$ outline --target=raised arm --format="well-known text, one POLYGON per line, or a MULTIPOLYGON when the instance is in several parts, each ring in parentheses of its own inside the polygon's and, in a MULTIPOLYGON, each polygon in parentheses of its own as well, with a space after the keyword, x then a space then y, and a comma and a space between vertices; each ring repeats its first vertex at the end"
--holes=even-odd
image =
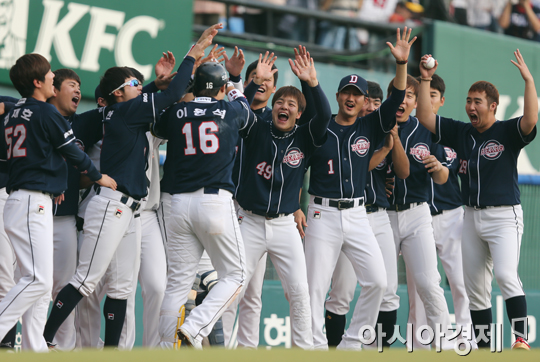
POLYGON ((386 157, 393 147, 393 139, 392 135, 389 134, 385 136, 385 141, 382 147, 374 152, 369 164, 369 171, 371 171, 377 167, 386 157))
POLYGON ((405 90, 407 85, 407 63, 411 47, 417 38, 415 37, 409 41, 412 29, 405 27, 402 35, 400 28, 397 29, 396 34, 396 43, 395 47, 390 41, 386 43, 390 49, 392 54, 396 60, 396 76, 394 82, 394 87, 399 90, 405 90))
POLYGON ((511 1, 509 0, 508 0, 503 11, 500 16, 498 20, 500 25, 502 29, 506 29, 509 27, 510 23, 510 19, 512 7, 511 1))
POLYGON ((175 58, 172 52, 168 51, 163 53, 163 55, 156 64, 155 69, 156 78, 154 81, 155 86, 160 90, 166 90, 172 80, 177 73, 178 72, 173 72, 176 62, 175 58))
POLYGON ((245 64, 245 60, 244 55, 242 50, 236 46, 232 57, 230 59, 224 51, 223 55, 225 62, 225 69, 229 72, 230 80, 233 84, 235 88, 242 92, 244 91, 242 82, 241 81, 241 73, 243 68, 245 64))
POLYGON ((289 64, 291 65, 291 69, 296 69, 298 78, 302 81, 306 82, 312 95, 316 114, 309 124, 310 130, 313 138, 314 144, 319 145, 326 135, 327 130, 331 117, 331 111, 329 103, 318 81, 313 58, 308 58, 306 53, 304 55, 294 60, 289 59, 289 64))
POLYGON ((420 68, 421 79, 419 88, 419 92, 417 101, 416 116, 420 123, 430 131, 430 132, 435 133, 436 125, 436 116, 433 112, 430 95, 430 86, 432 77, 438 66, 438 62, 435 60, 435 66, 428 70, 424 65, 426 61, 432 55, 428 54, 422 57, 419 68, 420 68))
MULTIPOLYGON (((298 121, 298 125, 302 125, 309 122, 315 115, 314 101, 310 91, 309 86, 307 82, 300 80, 302 91, 306 100, 306 108, 298 121)), ((305 55, 308 59, 311 58, 309 52, 307 51, 305 46, 299 45, 298 49, 294 48, 295 60, 305 55)), ((291 69, 296 76, 299 69, 294 68, 294 63, 291 64, 291 69)))
POLYGON ((521 130, 524 136, 529 135, 537 124, 539 108, 538 107, 537 92, 535 86, 534 79, 529 70, 518 48, 514 53, 517 61, 510 60, 519 70, 525 82, 524 101, 524 113, 520 123, 521 130))

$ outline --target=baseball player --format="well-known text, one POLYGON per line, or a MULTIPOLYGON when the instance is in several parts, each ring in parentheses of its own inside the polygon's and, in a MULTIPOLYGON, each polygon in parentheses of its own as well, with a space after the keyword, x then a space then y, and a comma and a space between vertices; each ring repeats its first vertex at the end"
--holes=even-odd
POLYGON ((234 185, 232 181, 232 168, 239 134, 244 137, 250 132, 256 122, 256 118, 250 110, 245 97, 231 86, 227 86, 228 77, 224 68, 218 62, 206 62, 197 68, 194 79, 193 93, 196 98, 190 102, 180 102, 166 111, 154 130, 157 135, 168 137, 167 149, 168 153, 164 168, 172 177, 169 191, 172 197, 167 233, 168 267, 168 282, 161 310, 159 326, 160 344, 163 348, 173 348, 176 339, 175 334, 186 344, 198 349, 202 349, 202 339, 209 334, 213 326, 228 306, 240 292, 245 282, 245 261, 243 241, 240 234, 232 200, 234 185), (220 280, 209 292, 201 305, 192 310, 178 331, 177 322, 180 308, 187 300, 203 250, 207 252, 220 280), (223 101, 226 91, 231 102, 223 101))
MULTIPOLYGON (((370 161, 370 169, 364 194, 367 218, 381 250, 387 277, 387 288, 384 294, 377 320, 377 324, 382 324, 382 331, 387 334, 383 339, 383 346, 389 346, 387 341, 391 338, 397 318, 397 310, 399 306, 399 297, 396 293, 398 284, 397 269, 397 260, 395 256, 395 245, 389 219, 386 210, 389 206, 385 189, 385 183, 388 167, 386 160, 386 154, 393 152, 393 162, 397 163, 401 159, 405 164, 402 168, 404 179, 408 173, 409 163, 397 134, 397 130, 395 126, 386 137, 384 143, 374 154, 370 161)), ((345 331, 346 317, 358 282, 352 265, 348 258, 341 252, 332 277, 332 286, 325 304, 326 312, 325 324, 327 341, 329 346, 338 346, 345 331)), ((368 81, 368 101, 358 116, 363 117, 379 108, 383 99, 383 91, 377 83, 368 81)))
MULTIPOLYGON (((512 348, 529 349, 527 341, 527 311, 526 300, 518 272, 520 246, 523 229, 523 217, 517 180, 517 159, 521 149, 535 138, 538 115, 537 94, 533 78, 520 52, 516 49, 514 53, 516 60, 511 62, 518 68, 525 83, 523 116, 506 121, 498 121, 495 116, 499 98, 498 91, 493 84, 483 81, 476 82, 469 89, 465 106, 470 124, 434 115, 429 96, 431 79, 438 65, 429 70, 420 65, 421 78, 419 102, 417 112, 419 119, 435 137, 436 141, 456 150, 460 165, 459 172, 461 183, 462 201, 465 207, 462 241, 462 249, 465 286, 469 298, 472 321, 474 325, 479 347, 489 347, 489 338, 480 326, 487 326, 492 322, 491 303, 491 284, 494 270, 502 295, 505 300, 508 317, 513 326, 516 339, 512 348)), ((420 62, 424 64, 429 56, 425 55, 420 62)))
MULTIPOLYGON (((257 346, 259 341, 259 332, 260 316, 262 308, 262 302, 261 298, 266 266, 267 254, 265 253, 261 258, 250 281, 244 288, 239 298, 234 301, 223 315, 224 323, 224 327, 225 345, 231 347, 230 343, 238 308, 242 323, 237 323, 237 341, 239 346, 257 346)), ((259 121, 272 122, 272 110, 268 105, 271 96, 275 93, 278 76, 278 72, 275 72, 272 77, 264 80, 262 84, 258 85, 252 81, 256 74, 258 59, 249 65, 246 70, 245 93, 248 103, 251 99, 250 108, 257 117, 259 121)), ((244 152, 244 141, 241 137, 238 144, 237 155, 233 169, 233 180, 236 184, 234 199, 240 185, 241 168, 244 152)), ((274 63, 271 70, 277 69, 274 63)), ((239 206, 236 202, 237 210, 238 213, 239 206)))
POLYGON ((340 252, 344 253, 352 264, 356 277, 362 288, 349 329, 345 333, 338 348, 361 350, 360 332, 363 326, 375 327, 382 299, 387 286, 387 279, 382 253, 367 219, 364 204, 364 190, 366 186, 370 160, 374 150, 371 144, 379 145, 395 125, 395 114, 403 99, 407 75, 407 61, 410 48, 416 37, 409 41, 411 29, 404 28, 403 34, 397 29, 396 46, 387 43, 397 63, 394 93, 379 109, 363 118, 357 118, 366 101, 367 81, 357 75, 346 76, 340 82, 336 96, 339 106, 338 114, 331 121, 327 140, 311 159, 310 195, 305 242, 305 253, 312 313, 314 347, 318 349, 328 349, 327 340, 323 334, 324 314, 324 302, 340 252))
MULTIPOLYGON (((6 230, 16 255, 18 265, 22 276, 16 285, 9 291, 0 304, 0 338, 4 338, 24 312, 37 313, 41 312, 38 300, 44 296, 50 298, 53 281, 53 260, 52 197, 57 197, 57 201, 63 198, 63 193, 67 186, 67 168, 63 156, 94 181, 105 187, 116 188, 116 183, 109 177, 101 174, 95 169, 87 155, 78 148, 69 124, 52 105, 44 102, 54 94, 53 77, 48 60, 37 54, 27 54, 18 59, 10 71, 10 77, 15 87, 23 97, 4 120, 4 145, 0 148, 2 163, 7 167, 9 178, 6 189, 10 195, 6 203, 4 217, 6 230)), ((47 350, 47 346, 41 335, 44 319, 36 315, 35 325, 29 326, 36 334, 26 336, 32 339, 29 343, 38 351, 47 350)))
MULTIPOLYGON (((313 60, 304 55, 289 61, 292 70, 300 80, 308 83, 310 92, 314 100, 315 116, 306 124, 297 127, 296 123, 305 109, 305 99, 300 90, 290 86, 280 88, 275 94, 272 100, 272 123, 258 122, 244 143, 246 152, 237 199, 241 207, 239 212, 240 228, 246 243, 247 280, 249 281, 260 259, 265 252, 269 254, 281 280, 290 305, 291 317, 292 341, 293 345, 305 349, 313 348, 308 286, 302 242, 297 232, 293 214, 299 209, 299 192, 302 185, 307 161, 317 147, 323 144, 326 138, 326 132, 331 115, 328 101, 321 88, 317 79, 313 60)), ((270 70, 274 60, 266 53, 265 57, 260 56, 253 82, 259 84, 272 77, 276 70, 270 70)), ((239 324, 244 316, 239 314, 239 324)))
MULTIPOLYGON (((389 201, 391 206, 388 212, 396 245, 396 258, 401 251, 409 273, 412 277, 408 285, 414 284, 423 303, 427 318, 427 325, 435 331, 438 324, 449 337, 448 329, 451 325, 448 309, 440 283, 440 276, 437 269, 437 259, 430 212, 427 202, 429 198, 430 179, 439 184, 446 183, 448 176, 448 168, 442 164, 435 156, 436 150, 439 146, 431 142, 431 136, 428 130, 421 125, 416 118, 409 115, 416 106, 418 83, 413 77, 408 76, 406 96, 396 115, 399 136, 409 160, 410 166, 409 177, 405 180, 396 177, 394 189, 389 201)), ((433 341, 434 347, 447 349, 453 348, 446 339, 433 341)), ((388 88, 389 95, 392 88, 392 81, 388 88)), ((418 330, 412 330, 415 335, 418 330)), ((412 341, 408 340, 409 347, 412 341)), ((390 154, 390 163, 392 158, 390 154)))
MULTIPOLYGON (((469 302, 466 292, 463 277, 463 266, 461 252, 461 238, 463 223, 463 213, 458 176, 459 164, 456 153, 451 147, 437 147, 438 158, 443 160, 443 164, 450 170, 448 180, 443 186, 431 181, 429 201, 437 253, 441 261, 451 289, 455 316, 457 324, 462 331, 471 327, 472 323, 469 311, 469 302)), ((427 324, 424 306, 412 282, 408 282, 409 304, 409 323, 420 326, 427 324)), ((442 78, 434 74, 431 81, 430 97, 433 113, 437 114, 440 107, 444 105, 445 84, 442 78)), ((419 343, 415 336, 414 349, 430 348, 419 343)), ((407 280, 411 281, 411 275, 407 272, 407 280)), ((477 344, 472 341, 474 349, 477 344)))
POLYGON ((189 81, 194 56, 198 58, 222 25, 218 24, 205 31, 199 41, 190 51, 180 66, 177 76, 165 91, 158 93, 142 94, 139 82, 128 68, 113 67, 108 70, 102 78, 100 88, 108 104, 104 121, 104 134, 100 164, 101 169, 116 176, 118 184, 118 191, 103 187, 95 187, 96 194, 88 204, 85 217, 84 233, 77 270, 68 285, 62 289, 55 301, 45 329, 44 337, 50 343, 59 327, 82 298, 91 294, 102 277, 107 271, 108 283, 107 297, 103 308, 106 319, 105 346, 118 346, 119 341, 125 318, 127 299, 132 291, 133 279, 133 271, 136 262, 137 224, 134 217, 140 206, 140 199, 147 195, 147 182, 145 172, 147 160, 148 141, 145 135, 149 124, 156 121, 160 111, 171 105, 181 97, 189 81), (115 253, 118 248, 124 250, 122 255, 115 253))
MULTIPOLYGON (((3 210, 8 197, 6 190, 8 179, 7 173, 1 171, 0 176, 0 250, 3 250, 0 254, 0 301, 4 298, 11 288, 15 285, 14 274, 16 264, 16 260, 13 248, 5 231, 3 219, 3 210)), ((16 324, 6 335, 0 343, 0 348, 4 348, 13 349, 15 345, 16 332, 17 330, 16 324)), ((0 116, 8 113, 10 109, 14 107, 18 100, 14 98, 5 96, 0 96, 0 116)))

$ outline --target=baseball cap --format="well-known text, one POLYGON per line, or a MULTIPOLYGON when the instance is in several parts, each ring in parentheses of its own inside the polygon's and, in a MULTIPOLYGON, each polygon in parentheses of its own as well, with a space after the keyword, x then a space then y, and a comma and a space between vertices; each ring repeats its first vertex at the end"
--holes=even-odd
POLYGON ((347 86, 354 86, 358 89, 360 90, 363 95, 368 95, 368 84, 366 80, 358 75, 354 74, 353 74, 343 77, 339 83, 338 92, 340 92, 347 86))

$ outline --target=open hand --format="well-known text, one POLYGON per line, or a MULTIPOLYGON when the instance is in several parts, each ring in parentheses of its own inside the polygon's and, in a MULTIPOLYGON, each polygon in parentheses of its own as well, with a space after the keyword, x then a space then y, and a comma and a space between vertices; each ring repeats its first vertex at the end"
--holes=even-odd
POLYGON ((268 50, 264 56, 264 58, 262 54, 259 54, 259 59, 253 80, 254 84, 260 85, 267 79, 272 78, 277 71, 277 68, 272 70, 272 67, 277 59, 277 56, 274 56, 274 53, 269 54, 268 50))
POLYGON ((232 57, 228 58, 226 51, 223 55, 225 62, 225 67, 228 72, 233 76, 240 76, 243 68, 245 64, 245 60, 244 55, 242 50, 236 46, 232 57))
POLYGON ((511 60, 511 61, 519 70, 521 74, 523 79, 526 81, 531 80, 533 80, 533 77, 530 72, 518 48, 514 53, 515 56, 517 61, 511 60))
POLYGON ((412 44, 416 41, 417 37, 416 36, 411 40, 409 41, 412 29, 405 26, 402 35, 400 28, 397 28, 396 39, 396 43, 395 47, 390 41, 386 43, 390 49, 393 56, 395 57, 396 61, 407 61, 412 44))

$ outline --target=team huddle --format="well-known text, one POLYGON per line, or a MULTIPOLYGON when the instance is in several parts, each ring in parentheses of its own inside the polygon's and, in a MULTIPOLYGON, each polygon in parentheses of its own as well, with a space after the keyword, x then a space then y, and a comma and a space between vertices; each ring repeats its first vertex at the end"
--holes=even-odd
POLYGON ((335 94, 339 109, 335 116, 318 81, 314 61, 305 47, 299 46, 289 64, 302 85, 276 88, 278 73, 274 54, 265 53, 247 67, 243 82, 244 54, 237 47, 231 57, 215 45, 206 57, 205 51, 222 25, 209 27, 183 59, 176 72, 174 54, 165 52, 155 67, 156 80, 143 87, 144 77, 133 67, 112 67, 105 72, 96 91, 97 109, 76 115, 80 97, 80 77, 70 69, 51 71, 49 61, 37 54, 22 55, 10 70, 10 77, 21 98, 0 97, 4 136, 0 142, 0 223, 0 346, 14 348, 18 318, 22 318, 22 349, 41 351, 107 346, 130 349, 135 343, 135 295, 139 281, 143 300, 143 346, 173 349, 183 344, 200 350, 204 344, 231 346, 234 334, 239 347, 258 347, 262 289, 267 256, 273 261, 289 303, 292 346, 304 349, 327 349, 331 346, 348 350, 391 347, 399 308, 397 261, 400 253, 405 261, 409 302, 408 322, 415 328, 426 326, 444 333, 443 339, 430 339, 414 330, 408 348, 455 349, 456 339, 468 341, 470 348, 490 347, 491 285, 494 270, 516 338, 512 348, 528 349, 526 299, 517 271, 524 223, 517 180, 517 159, 522 148, 535 138, 539 110, 534 80, 518 49, 513 62, 525 82, 523 116, 504 121, 495 120, 499 94, 494 84, 484 81, 473 83, 465 99, 470 124, 441 116, 445 87, 429 54, 421 58, 419 78, 407 75, 407 62, 412 43, 411 29, 397 30, 395 43, 386 43, 397 63, 395 76, 388 86, 386 99, 380 86, 353 73, 340 80, 335 94), (437 266, 438 255, 449 281, 456 318, 452 325, 437 266), (299 208, 305 172, 310 170, 308 215, 299 208), (358 283, 362 287, 348 329, 345 320, 358 283), (166 144, 167 154, 160 179, 159 146, 166 144), (101 303, 104 297, 105 337, 101 342, 101 303))

